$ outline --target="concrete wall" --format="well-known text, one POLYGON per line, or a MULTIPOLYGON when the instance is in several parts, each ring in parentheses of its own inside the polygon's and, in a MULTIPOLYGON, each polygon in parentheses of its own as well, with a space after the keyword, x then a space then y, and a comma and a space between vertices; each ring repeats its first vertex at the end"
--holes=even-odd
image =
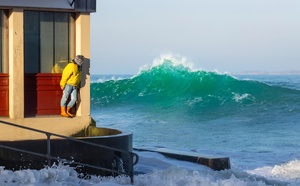
POLYGON ((85 56, 85 60, 82 67, 82 75, 81 82, 80 95, 79 106, 77 111, 77 115, 80 116, 90 115, 90 15, 87 13, 82 13, 77 16, 76 23, 76 37, 75 42, 76 48, 75 53, 77 54, 81 54, 85 56))
POLYGON ((23 9, 12 9, 10 13, 9 20, 8 19, 9 25, 9 40, 8 44, 9 52, 8 50, 9 56, 9 114, 11 118, 24 118, 24 48, 23 43, 24 45, 23 18, 23 9))

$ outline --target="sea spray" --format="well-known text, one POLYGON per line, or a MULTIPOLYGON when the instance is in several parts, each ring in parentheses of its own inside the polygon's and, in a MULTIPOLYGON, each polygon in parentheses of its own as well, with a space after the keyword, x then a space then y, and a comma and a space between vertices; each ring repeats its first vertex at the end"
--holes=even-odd
MULTIPOLYGON (((285 164, 277 165, 274 167, 261 167, 254 170, 250 170, 246 171, 234 168, 230 170, 218 171, 213 171, 203 166, 188 162, 180 161, 169 159, 155 153, 148 153, 146 154, 140 154, 142 159, 147 157, 149 162, 148 163, 152 165, 151 171, 149 168, 149 172, 142 174, 136 174, 134 177, 134 186, 154 186, 158 185, 191 186, 205 185, 218 186, 224 186, 228 185, 233 186, 253 186, 282 185, 296 186, 300 184, 299 169, 298 167, 299 161, 295 160, 285 164)), ((0 169, 0 185, 14 186, 21 185, 44 186, 61 186, 65 185, 82 186, 86 185, 93 186, 127 186, 132 185, 128 176, 121 175, 116 177, 110 176, 104 177, 95 175, 91 175, 85 179, 81 179, 75 171, 70 166, 59 165, 37 170, 20 170, 16 171, 6 170, 3 168, 0 169)))

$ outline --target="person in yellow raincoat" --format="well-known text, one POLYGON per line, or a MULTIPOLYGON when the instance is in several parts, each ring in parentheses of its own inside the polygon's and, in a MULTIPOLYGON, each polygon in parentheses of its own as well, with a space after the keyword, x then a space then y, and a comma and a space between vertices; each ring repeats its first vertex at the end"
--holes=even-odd
POLYGON ((60 106, 61 104, 61 116, 66 117, 74 117, 75 115, 71 113, 70 114, 70 109, 74 106, 77 100, 79 85, 80 87, 81 77, 81 70, 84 59, 84 55, 77 55, 72 61, 67 64, 63 71, 62 76, 60 83, 60 86, 63 91, 63 95, 62 96, 60 106), (68 104, 66 103, 70 95, 72 97, 71 98, 68 104))

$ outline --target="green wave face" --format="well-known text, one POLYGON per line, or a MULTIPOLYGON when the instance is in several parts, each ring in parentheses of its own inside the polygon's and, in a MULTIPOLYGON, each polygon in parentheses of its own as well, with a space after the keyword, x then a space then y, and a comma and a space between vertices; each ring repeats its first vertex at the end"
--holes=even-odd
POLYGON ((91 92, 92 104, 101 107, 118 107, 122 105, 133 106, 137 106, 145 108, 157 109, 163 112, 169 109, 176 110, 180 113, 185 112, 191 115, 202 114, 206 113, 213 114, 229 114, 233 112, 241 112, 246 108, 250 107, 256 111, 267 109, 271 106, 275 106, 277 109, 286 104, 295 104, 298 100, 300 94, 299 91, 280 87, 271 86, 257 81, 239 80, 227 74, 219 74, 215 72, 209 72, 200 70, 194 71, 187 67, 181 64, 175 64, 170 60, 165 60, 159 65, 155 66, 150 69, 141 71, 139 74, 130 78, 116 81, 112 80, 101 83, 92 83, 91 88, 91 92))

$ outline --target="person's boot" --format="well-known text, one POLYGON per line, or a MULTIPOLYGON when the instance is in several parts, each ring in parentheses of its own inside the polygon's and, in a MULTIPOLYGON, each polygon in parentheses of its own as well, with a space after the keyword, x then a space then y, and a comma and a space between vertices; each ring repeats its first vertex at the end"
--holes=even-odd
POLYGON ((74 117, 76 115, 71 113, 71 108, 73 108, 68 106, 67 109, 67 113, 70 117, 74 117))
POLYGON ((66 107, 62 106, 61 107, 61 116, 66 117, 70 117, 66 112, 66 107))

